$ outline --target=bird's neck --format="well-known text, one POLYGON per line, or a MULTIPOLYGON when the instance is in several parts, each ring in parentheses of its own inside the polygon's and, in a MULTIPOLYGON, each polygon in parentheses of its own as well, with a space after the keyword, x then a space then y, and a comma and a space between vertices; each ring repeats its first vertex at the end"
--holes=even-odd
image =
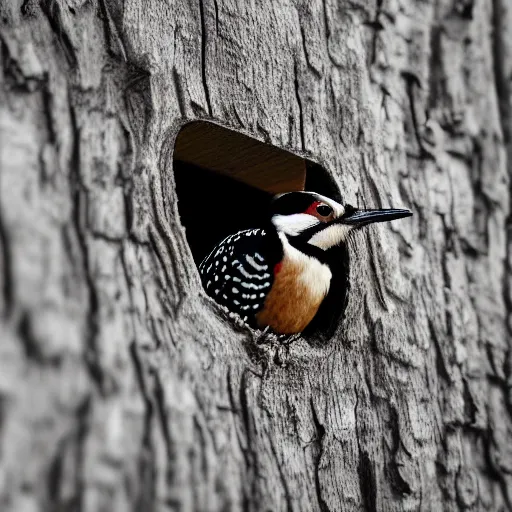
POLYGON ((324 264, 327 260, 327 256, 324 250, 312 245, 307 243, 302 237, 298 236, 291 236, 284 233, 280 232, 272 225, 273 230, 279 238, 283 237, 290 245, 301 252, 318 260, 324 264))

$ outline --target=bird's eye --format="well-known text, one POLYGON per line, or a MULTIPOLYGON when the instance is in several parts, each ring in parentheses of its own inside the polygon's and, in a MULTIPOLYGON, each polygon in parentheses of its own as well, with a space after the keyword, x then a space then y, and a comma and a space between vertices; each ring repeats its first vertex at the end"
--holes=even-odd
POLYGON ((322 216, 326 217, 330 215, 332 213, 333 209, 329 206, 325 204, 321 204, 316 207, 316 209, 317 213, 322 216))

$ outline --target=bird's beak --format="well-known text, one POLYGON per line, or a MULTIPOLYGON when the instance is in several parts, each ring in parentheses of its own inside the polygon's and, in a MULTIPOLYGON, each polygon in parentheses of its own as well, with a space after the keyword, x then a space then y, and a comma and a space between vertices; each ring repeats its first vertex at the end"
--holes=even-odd
POLYGON ((406 217, 412 216, 412 211, 405 209, 367 209, 363 210, 359 209, 351 209, 337 220, 342 224, 352 225, 355 227, 360 227, 372 223, 389 221, 406 217))

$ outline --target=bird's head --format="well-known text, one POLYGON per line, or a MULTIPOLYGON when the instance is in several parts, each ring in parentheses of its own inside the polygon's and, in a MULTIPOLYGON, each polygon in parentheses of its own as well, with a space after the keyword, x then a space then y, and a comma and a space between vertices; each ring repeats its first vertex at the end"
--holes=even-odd
POLYGON ((312 245, 324 250, 329 249, 344 242, 351 231, 371 223, 388 221, 405 217, 411 216, 412 212, 406 209, 360 209, 347 204, 343 205, 325 196, 312 192, 290 192, 278 195, 274 199, 271 206, 271 221, 278 232, 283 233, 291 240, 312 245))

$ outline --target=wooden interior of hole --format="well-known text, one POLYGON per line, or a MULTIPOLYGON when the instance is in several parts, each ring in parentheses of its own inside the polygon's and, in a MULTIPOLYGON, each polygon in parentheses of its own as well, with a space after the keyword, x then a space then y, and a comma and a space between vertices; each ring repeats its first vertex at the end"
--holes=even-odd
POLYGON ((304 190, 306 178, 306 161, 302 158, 286 151, 261 142, 250 137, 222 127, 213 123, 202 121, 194 121, 184 126, 180 132, 175 143, 174 160, 212 171, 272 194, 300 190, 304 190))

